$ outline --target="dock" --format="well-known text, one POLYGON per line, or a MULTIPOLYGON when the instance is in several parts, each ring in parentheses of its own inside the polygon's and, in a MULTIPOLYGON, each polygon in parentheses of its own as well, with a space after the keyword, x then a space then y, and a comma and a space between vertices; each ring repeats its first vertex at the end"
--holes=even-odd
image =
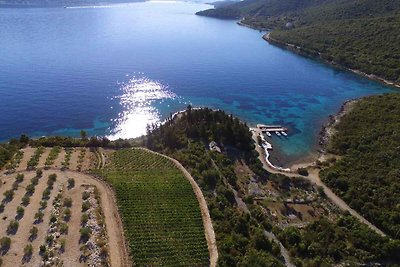
POLYGON ((273 125, 257 124, 257 129, 261 131, 263 133, 267 134, 267 136, 271 137, 271 132, 276 132, 274 133, 278 136, 284 135, 282 136, 287 137, 287 133, 285 133, 289 130, 287 128, 279 125, 273 125))

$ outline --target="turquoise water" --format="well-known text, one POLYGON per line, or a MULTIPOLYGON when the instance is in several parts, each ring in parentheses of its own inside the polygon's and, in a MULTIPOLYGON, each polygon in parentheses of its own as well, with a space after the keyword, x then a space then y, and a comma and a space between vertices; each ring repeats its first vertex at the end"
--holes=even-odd
POLYGON ((0 9, 0 141, 25 133, 35 136, 54 134, 78 136, 80 129, 86 129, 92 135, 106 135, 111 138, 139 136, 144 133, 147 124, 160 122, 168 115, 184 108, 189 104, 223 109, 252 124, 261 123, 281 124, 290 128, 288 138, 273 137, 274 143, 287 156, 294 159, 305 155, 315 148, 315 140, 321 126, 330 114, 336 113, 345 100, 393 90, 345 71, 338 70, 271 45, 261 39, 262 33, 238 25, 234 22, 195 16, 195 12, 210 7, 204 4, 184 2, 146 2, 123 5, 83 8, 13 9, 0 9))

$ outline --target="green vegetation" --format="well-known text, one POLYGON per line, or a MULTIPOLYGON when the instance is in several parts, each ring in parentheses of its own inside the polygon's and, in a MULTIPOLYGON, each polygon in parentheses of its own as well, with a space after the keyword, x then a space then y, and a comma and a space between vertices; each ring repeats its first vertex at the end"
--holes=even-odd
POLYGON ((55 160, 58 156, 61 151, 61 147, 57 146, 56 146, 52 148, 45 162, 45 168, 49 168, 53 164, 55 160))
POLYGON ((209 262, 209 256, 199 204, 189 182, 171 161, 161 156, 142 150, 125 149, 115 152, 111 158, 111 164, 105 169, 98 172, 112 184, 116 192, 118 206, 121 214, 125 230, 125 235, 129 244, 132 257, 138 266, 207 266, 209 262))
POLYGON ((188 106, 185 113, 181 114, 181 118, 174 120, 170 118, 167 122, 159 127, 149 127, 147 135, 147 139, 145 145, 150 149, 163 152, 167 154, 171 154, 180 149, 186 148, 191 141, 201 142, 207 147, 210 141, 215 141, 223 148, 233 150, 237 153, 239 157, 243 158, 249 166, 257 175, 263 176, 267 175, 261 163, 258 159, 258 153, 254 150, 254 146, 251 134, 247 125, 241 122, 236 118, 220 110, 216 111, 206 108, 195 110, 188 106))
POLYGON ((23 148, 28 144, 30 140, 27 136, 23 134, 19 139, 20 140, 15 139, 11 139, 8 143, 4 144, 0 144, 0 169, 2 169, 6 164, 8 162, 12 159, 13 159, 7 167, 8 171, 13 171, 19 164, 22 158, 23 154, 22 152, 16 152, 20 149, 23 148))
POLYGON ((65 198, 63 202, 63 206, 66 207, 70 208, 72 205, 72 198, 70 197, 66 197, 68 198, 65 198))
POLYGON ((80 147, 88 147, 92 148, 97 147, 122 148, 131 146, 128 140, 120 139, 113 141, 108 140, 106 137, 94 137, 82 139, 75 138, 71 137, 53 136, 43 137, 34 140, 30 140, 30 145, 34 147, 41 147, 39 146, 48 147, 56 147, 58 146, 67 148, 80 147))
POLYGON ((6 165, 6 170, 7 168, 8 172, 14 172, 17 167, 18 167, 23 157, 24 152, 22 150, 18 150, 20 151, 17 151, 11 161, 6 165))
POLYGON ((254 146, 248 126, 237 119, 221 111, 213 111, 209 109, 192 110, 189 106, 187 111, 178 118, 169 121, 164 125, 152 130, 148 135, 147 145, 151 148, 170 155, 180 161, 192 175, 202 190, 207 202, 216 235, 219 258, 219 266, 284 266, 278 259, 280 254, 278 245, 266 238, 263 231, 272 227, 262 212, 253 216, 255 212, 256 208, 249 204, 250 214, 246 214, 237 206, 234 194, 231 187, 241 191, 240 184, 234 171, 233 164, 235 160, 242 160, 252 169, 257 179, 264 180, 269 176, 263 169, 254 150, 254 146), (208 143, 213 140, 217 142, 223 152, 230 152, 231 158, 223 153, 209 152, 208 143))
POLYGON ((358 102, 352 111, 344 116, 336 127, 339 133, 332 138, 329 149, 333 153, 342 155, 343 158, 321 172, 323 181, 330 187, 353 208, 358 211, 369 220, 388 234, 395 238, 400 239, 400 194, 399 190, 400 186, 400 141, 399 137, 400 125, 400 111, 399 106, 400 96, 396 94, 369 97, 358 102))
POLYGON ((35 239, 36 239, 36 238, 38 234, 38 228, 35 226, 34 226, 30 229, 29 234, 30 232, 29 240, 31 241, 35 239))
POLYGON ((4 254, 4 251, 6 251, 10 248, 11 244, 11 239, 8 237, 2 237, 0 240, 0 249, 4 254))
POLYGON ((244 18, 242 22, 257 28, 272 29, 271 37, 283 43, 289 43, 301 47, 301 52, 321 57, 328 61, 332 61, 348 68, 360 70, 368 74, 373 74, 400 84, 400 66, 399 62, 400 56, 399 40, 400 32, 400 1, 386 0, 379 1, 369 0, 305 0, 301 1, 291 0, 245 0, 245 1, 197 13, 201 15, 235 19, 244 18))
POLYGON ((16 220, 12 220, 7 227, 7 234, 15 234, 17 231, 19 227, 19 222, 16 220))
POLYGON ((344 215, 334 223, 325 218, 310 224, 304 229, 300 230, 295 227, 289 227, 280 232, 278 235, 283 244, 287 247, 295 258, 295 262, 296 266, 334 266, 345 261, 350 266, 354 266, 360 263, 385 262, 389 261, 396 262, 400 259, 398 252, 400 251, 400 242, 391 240, 384 238, 373 232, 366 226, 350 215, 344 215))
POLYGON ((68 181, 68 188, 70 189, 74 187, 75 186, 75 182, 74 178, 69 178, 68 181))
POLYGON ((31 158, 28 162, 27 164, 27 168, 28 170, 35 169, 39 162, 39 160, 41 156, 44 152, 45 151, 44 147, 38 147, 35 151, 31 158))

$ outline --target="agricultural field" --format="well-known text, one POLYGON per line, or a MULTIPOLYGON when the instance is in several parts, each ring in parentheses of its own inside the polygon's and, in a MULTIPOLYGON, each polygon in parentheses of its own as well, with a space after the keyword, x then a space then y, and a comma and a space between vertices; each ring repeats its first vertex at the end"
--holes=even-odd
POLYGON ((112 191, 104 182, 84 173, 96 166, 96 156, 87 148, 75 148, 65 149, 61 147, 46 148, 42 147, 36 148, 28 147, 19 151, 0 173, 0 217, 2 221, 0 228, 0 266, 129 266, 122 229, 112 191))
POLYGON ((138 266, 210 266, 210 258, 199 203, 189 182, 172 161, 149 151, 138 149, 125 149, 113 153, 104 169, 100 170, 99 174, 112 184, 116 192, 118 206, 125 229, 125 234, 133 261, 138 266))

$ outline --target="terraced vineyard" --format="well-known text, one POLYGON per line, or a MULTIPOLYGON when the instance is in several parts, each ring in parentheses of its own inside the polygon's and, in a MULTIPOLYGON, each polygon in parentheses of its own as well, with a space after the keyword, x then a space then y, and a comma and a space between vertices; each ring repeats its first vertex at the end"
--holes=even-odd
POLYGON ((116 192, 118 205, 122 218, 133 261, 138 266, 209 266, 209 256, 199 204, 191 186, 179 169, 169 160, 163 157, 144 150, 137 150, 128 149, 115 152, 111 157, 111 163, 99 173, 104 177, 114 186, 116 192))

